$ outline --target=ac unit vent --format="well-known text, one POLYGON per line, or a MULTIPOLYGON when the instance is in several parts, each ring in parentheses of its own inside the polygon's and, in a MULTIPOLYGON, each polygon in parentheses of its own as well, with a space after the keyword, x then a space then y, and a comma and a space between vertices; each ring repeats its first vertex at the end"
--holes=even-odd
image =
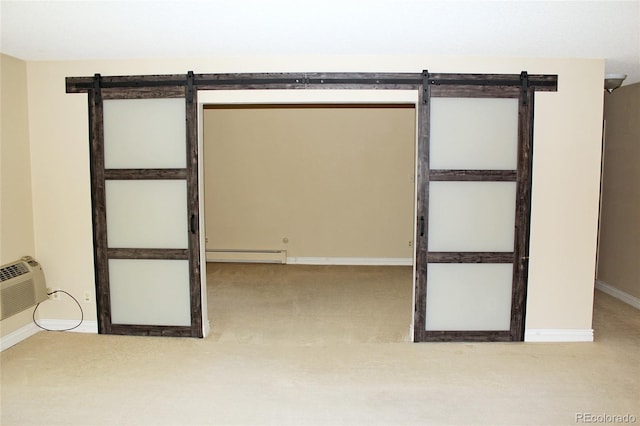
POLYGON ((0 267, 0 320, 4 319, 20 312, 47 299, 47 291, 43 272, 40 264, 30 257, 25 257, 20 260, 0 267))
POLYGON ((29 270, 23 262, 19 262, 21 263, 11 264, 0 269, 0 282, 3 282, 21 275, 28 274, 29 270))

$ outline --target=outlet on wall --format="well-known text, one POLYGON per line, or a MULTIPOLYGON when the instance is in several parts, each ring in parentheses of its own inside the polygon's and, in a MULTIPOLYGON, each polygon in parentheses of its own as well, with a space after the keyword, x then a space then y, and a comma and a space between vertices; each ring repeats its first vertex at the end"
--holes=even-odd
POLYGON ((52 290, 53 294, 51 295, 50 296, 51 300, 58 301, 60 300, 60 292, 57 291, 60 289, 56 289, 52 290))
POLYGON ((85 291, 84 294, 84 302, 86 303, 90 303, 91 301, 90 293, 89 291, 85 291))

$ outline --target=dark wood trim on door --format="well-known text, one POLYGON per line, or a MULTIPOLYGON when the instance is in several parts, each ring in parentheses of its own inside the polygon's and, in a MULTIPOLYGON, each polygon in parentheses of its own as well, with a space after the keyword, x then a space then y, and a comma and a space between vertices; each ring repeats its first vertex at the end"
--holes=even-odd
POLYGON ((437 342, 505 342, 514 341, 511 335, 510 331, 441 331, 424 331, 425 340, 424 341, 437 342))
POLYGON ((432 169, 430 172, 430 181, 517 181, 517 170, 438 170, 432 169))
POLYGON ((200 336, 193 336, 192 327, 190 326, 167 326, 153 325, 155 326, 129 324, 125 325, 121 324, 113 324, 108 334, 121 335, 155 336, 174 337, 202 337, 200 336))
POLYGON ((428 263, 514 263, 514 252, 428 252, 427 257, 428 263))
POLYGON ((516 197, 514 257, 514 270, 512 299, 511 326, 510 332, 514 340, 524 341, 526 309, 526 300, 528 276, 531 210, 533 151, 534 89, 530 87, 520 93, 519 101, 518 146, 518 171, 516 197))
POLYGON ((108 248, 107 253, 108 259, 151 259, 158 260, 162 259, 177 260, 187 260, 189 257, 189 249, 160 249, 138 248, 108 248))
POLYGON ((429 158, 430 148, 429 150, 430 132, 429 123, 430 111, 431 87, 428 82, 429 73, 425 70, 422 75, 424 80, 418 92, 419 97, 417 106, 418 114, 416 172, 416 232, 414 240, 415 250, 414 322, 413 327, 414 341, 421 341, 426 317, 426 287, 423 283, 426 283, 428 258, 428 249, 427 245, 429 228, 428 224, 429 184, 430 177, 429 158))
POLYGON ((197 92, 194 88, 193 82, 194 78, 193 72, 188 72, 187 77, 187 84, 184 88, 186 104, 186 127, 187 183, 188 234, 190 286, 191 326, 191 335, 195 337, 203 337, 202 318, 201 267, 200 256, 200 211, 198 175, 199 163, 198 138, 198 121, 197 92))
POLYGON ((107 262, 101 259, 108 259, 108 252, 106 222, 106 201, 104 146, 103 106, 100 82, 101 78, 98 74, 92 78, 92 90, 88 92, 89 108, 89 129, 91 189, 92 214, 96 289, 96 302, 98 329, 99 333, 108 333, 111 325, 111 308, 109 287, 102 284, 109 282, 109 274, 107 262))
POLYGON ((168 180, 173 179, 182 180, 187 179, 187 169, 105 169, 104 171, 105 179, 118 180, 168 180))

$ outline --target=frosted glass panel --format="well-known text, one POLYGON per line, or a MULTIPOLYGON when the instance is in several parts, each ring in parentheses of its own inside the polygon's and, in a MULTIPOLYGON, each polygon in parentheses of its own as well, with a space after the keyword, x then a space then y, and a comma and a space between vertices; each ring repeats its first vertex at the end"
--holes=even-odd
POLYGON ((510 330, 510 320, 512 277, 513 266, 509 264, 429 264, 427 268, 426 321, 426 330, 451 331, 458 330, 462 331, 477 330, 510 330))
POLYGON ((514 242, 516 182, 429 182, 429 218, 428 251, 513 251, 514 242))
POLYGON ((518 99, 468 98, 431 98, 430 133, 430 168, 435 169, 498 169, 513 170, 517 168, 518 99))
POLYGON ((113 324, 163 325, 184 326, 189 326, 191 321, 190 312, 189 268, 187 260, 149 260, 109 259, 109 272, 111 307, 111 320, 113 324))
POLYGON ((186 138, 185 99, 146 99, 124 100, 104 100, 104 134, 105 168, 186 168, 186 138))
POLYGON ((188 248, 188 238, 187 188, 185 180, 107 180, 106 184, 107 230, 108 246, 120 248, 188 248))

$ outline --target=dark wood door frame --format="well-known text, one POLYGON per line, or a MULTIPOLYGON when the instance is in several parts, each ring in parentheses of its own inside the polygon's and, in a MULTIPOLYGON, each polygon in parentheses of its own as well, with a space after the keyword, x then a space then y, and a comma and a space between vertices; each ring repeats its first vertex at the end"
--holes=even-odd
POLYGON ((272 89, 303 90, 307 89, 374 90, 418 90, 418 103, 417 214, 415 226, 416 270, 414 318, 414 341, 435 340, 522 340, 524 335, 531 185, 533 101, 535 91, 557 91, 557 75, 499 74, 434 74, 424 71, 420 73, 254 73, 162 75, 66 77, 66 93, 87 93, 89 102, 89 126, 95 271, 99 332, 111 334, 169 335, 202 337, 202 319, 199 244, 199 233, 190 233, 188 253, 171 253, 148 250, 131 251, 106 248, 106 212, 104 200, 104 179, 161 179, 187 177, 189 184, 189 229, 199 229, 198 199, 197 96, 197 90, 267 90, 272 89), (456 170, 429 170, 428 162, 430 98, 435 96, 476 97, 516 97, 520 99, 518 150, 519 154, 518 170, 500 171, 456 170), (516 242, 513 253, 428 253, 427 246, 428 224, 428 180, 500 180, 517 182, 516 242), (426 299, 426 266, 429 262, 498 262, 515 263, 511 329, 507 332, 424 332, 426 299), (186 170, 104 170, 102 99, 166 98, 183 96, 186 102, 187 142, 188 157, 186 170), (166 255, 189 259, 192 278, 190 282, 192 323, 190 327, 121 325, 111 324, 109 286, 107 263, 109 258, 167 258, 166 255))

